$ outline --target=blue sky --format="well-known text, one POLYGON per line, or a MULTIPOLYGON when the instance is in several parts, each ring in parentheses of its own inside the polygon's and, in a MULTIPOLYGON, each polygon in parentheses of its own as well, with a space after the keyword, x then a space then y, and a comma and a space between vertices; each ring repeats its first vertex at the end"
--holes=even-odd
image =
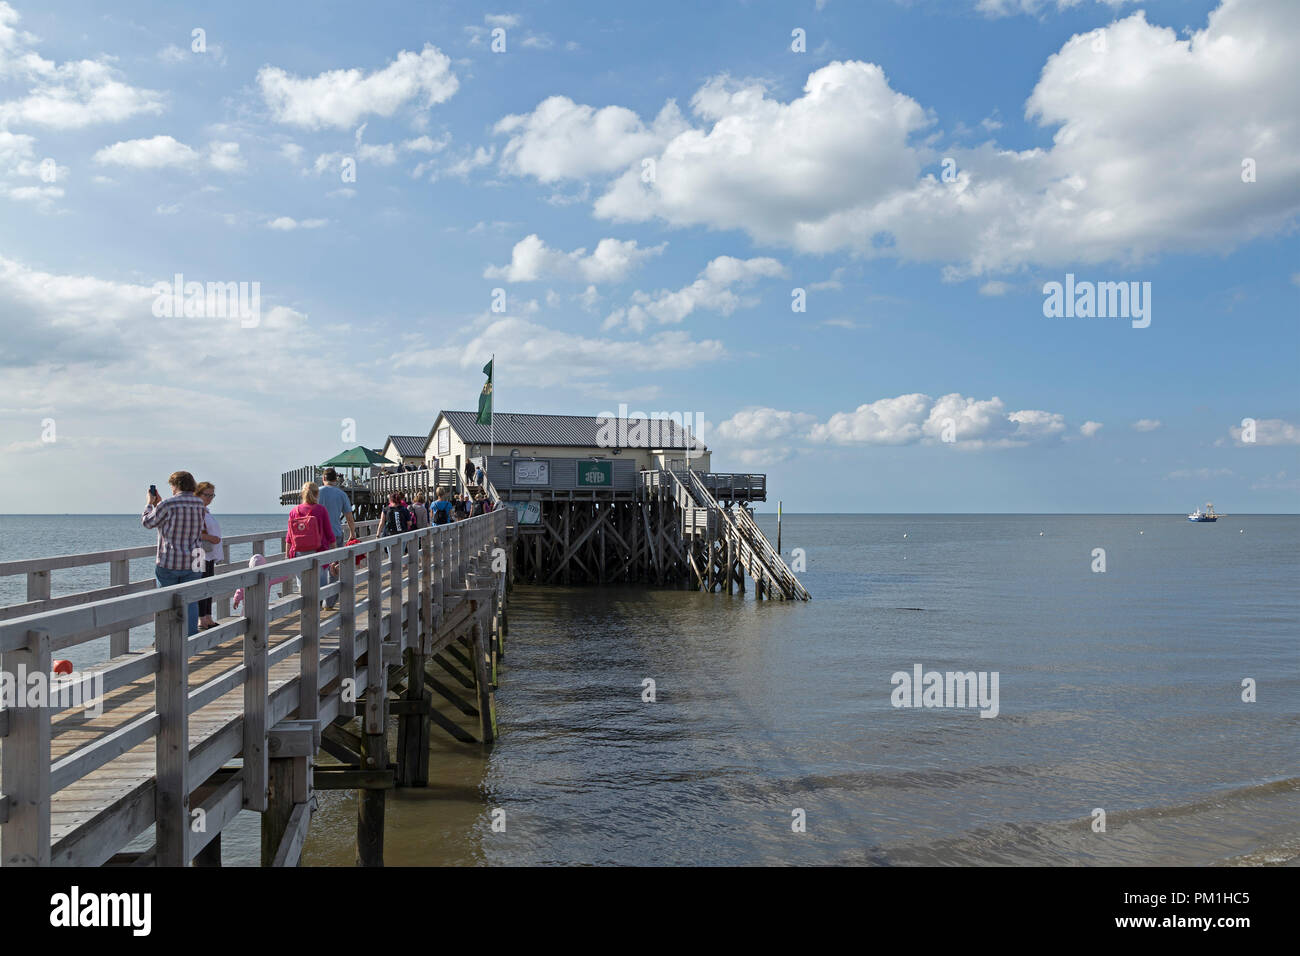
POLYGON ((1181 511, 1211 499, 1222 512, 1294 512, 1300 487, 1297 306, 1300 302, 1300 72, 1294 52, 1300 6, 1283 0, 1136 3, 1056 0, 674 4, 235 4, 188 10, 177 4, 9 3, 0 3, 0 471, 4 511, 135 511, 144 488, 179 467, 218 484, 221 511, 272 511, 279 471, 338 452, 346 419, 365 443, 428 430, 438 409, 474 407, 485 359, 496 353, 498 409, 596 415, 616 408, 701 414, 716 470, 764 471, 789 511, 1181 511), (1150 326, 1134 329, 1129 318, 1045 317, 1043 285, 1077 280, 1150 283, 1150 326), (216 316, 156 317, 154 284, 182 273, 187 281, 260 284, 256 325, 216 316))

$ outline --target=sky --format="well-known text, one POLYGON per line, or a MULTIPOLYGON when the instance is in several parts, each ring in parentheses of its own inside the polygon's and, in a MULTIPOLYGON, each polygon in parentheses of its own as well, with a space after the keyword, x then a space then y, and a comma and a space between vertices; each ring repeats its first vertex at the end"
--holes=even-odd
POLYGON ((1185 512, 1209 500, 1224 513, 1295 513, 1300 496, 1300 238, 1300 4, 1290 0, 916 0, 614 4, 574 0, 493 6, 447 3, 121 3, 0 1, 0 512, 123 513, 141 509, 146 488, 182 468, 217 485, 219 512, 276 511, 280 472, 392 434, 426 434, 440 408, 476 408, 484 363, 495 355, 498 412, 691 414, 717 471, 761 471, 788 512, 1185 512), (175 278, 212 291, 174 309, 175 278), (243 283, 245 312, 217 308, 243 283))

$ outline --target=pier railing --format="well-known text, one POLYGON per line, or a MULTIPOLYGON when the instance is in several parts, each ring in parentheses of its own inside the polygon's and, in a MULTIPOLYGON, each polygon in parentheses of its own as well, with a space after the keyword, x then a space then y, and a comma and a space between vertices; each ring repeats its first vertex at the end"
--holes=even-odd
POLYGON ((367 482, 373 501, 381 503, 386 501, 389 494, 399 491, 410 497, 417 493, 425 493, 430 500, 434 497, 438 488, 443 487, 455 490, 459 488, 459 475, 455 468, 445 468, 404 471, 372 477, 367 482))
MULTIPOLYGON (((279 723, 294 714, 318 745, 321 723, 357 713, 357 700, 363 701, 367 732, 382 733, 386 664, 406 650, 429 642, 444 597, 466 587, 504 588, 504 576, 487 574, 492 550, 505 547, 505 514, 495 512, 447 525, 435 526, 164 588, 137 581, 115 596, 86 591, 78 602, 47 601, 45 610, 0 621, 0 652, 6 674, 51 675, 52 652, 153 620, 154 649, 114 656, 106 665, 50 686, 46 699, 35 706, 17 705, 0 708, 0 857, 5 865, 99 864, 152 824, 156 830, 156 863, 185 866, 240 809, 266 810, 270 751, 307 746, 279 723), (129 798, 51 848, 51 799, 57 794, 150 740, 156 741, 151 785, 136 784, 129 798), (51 759, 52 720, 56 714, 87 701, 92 690, 102 698, 153 674, 153 703, 116 728, 51 759), (189 637, 185 632, 186 605, 201 599, 228 600, 236 589, 244 589, 244 614, 189 637), (192 744, 191 716, 242 687, 240 718, 223 724, 220 730, 192 744), (191 666, 202 654, 242 638, 242 656, 223 672, 191 688, 191 666), (191 793, 240 753, 243 771, 203 799, 204 828, 193 827, 191 793), (271 648, 268 634, 273 623, 297 613, 296 634, 271 648), (268 681, 271 668, 297 655, 298 674, 271 690, 268 681), (300 582, 299 592, 271 599, 271 580, 287 576, 300 582), (320 585, 321 566, 338 562, 339 581, 320 585), (321 601, 337 598, 338 612, 322 616, 321 601), (321 637, 336 634, 338 641, 323 649, 321 637), (366 687, 349 697, 347 687, 366 687)), ((123 552, 36 559, 34 572, 124 560, 123 552)), ((275 531, 243 536, 257 546, 282 534, 275 531)))
MULTIPOLYGON (((0 562, 0 577, 22 576, 26 578, 26 602, 0 607, 0 622, 36 613, 78 606, 153 589, 158 585, 154 576, 131 581, 131 562, 156 556, 156 543, 129 548, 0 562), (90 567, 106 564, 109 586, 54 596, 53 572, 61 570, 90 567)), ((268 565, 286 558, 286 528, 224 537, 221 544, 223 555, 215 570, 218 576, 232 567, 232 549, 244 545, 251 545, 251 554, 266 555, 268 565), (278 542, 278 553, 267 554, 267 542, 278 542)), ((130 628, 149 623, 153 618, 145 615, 126 622, 118 629, 108 632, 72 634, 55 640, 51 649, 56 650, 107 635, 110 639, 110 657, 127 652, 130 628)), ((357 522, 358 531, 362 536, 376 532, 378 521, 357 522)), ((217 611, 229 614, 229 596, 217 602, 217 611)))

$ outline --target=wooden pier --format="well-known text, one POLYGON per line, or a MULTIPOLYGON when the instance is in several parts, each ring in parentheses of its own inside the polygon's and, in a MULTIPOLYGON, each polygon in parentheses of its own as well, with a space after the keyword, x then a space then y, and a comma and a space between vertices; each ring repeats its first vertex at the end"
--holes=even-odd
POLYGON ((396 786, 427 786, 429 741, 433 726, 461 741, 490 746, 496 737, 494 690, 507 627, 507 514, 501 511, 291 560, 279 554, 258 568, 230 568, 228 546, 247 542, 258 554, 284 530, 228 539, 226 564, 216 576, 162 589, 150 580, 129 582, 129 559, 153 555, 153 547, 0 563, 0 576, 26 575, 28 602, 0 610, 0 650, 4 674, 50 675, 54 652, 108 637, 110 658, 55 683, 47 699, 12 701, 0 711, 0 858, 5 866, 126 864, 164 866, 221 865, 220 833, 242 808, 262 813, 262 865, 296 865, 310 821, 313 791, 338 788, 358 790, 357 863, 382 866, 385 793, 396 786), (109 587, 51 598, 53 570, 107 564, 109 587), (220 626, 186 636, 186 603, 212 597, 220 626), (129 628, 152 622, 153 646, 129 650, 129 628), (449 719, 433 705, 436 693, 471 723, 449 719), (141 853, 123 852, 152 826, 153 846, 141 853), (339 580, 320 586, 319 569, 339 563, 339 580), (92 698, 97 690, 101 713, 67 705, 92 698), (245 591, 239 616, 229 615, 235 589, 245 591), (395 753, 386 743, 390 717, 397 722, 395 753), (321 610, 326 600, 337 601, 337 610, 321 610), (276 599, 273 581, 286 578, 276 599))

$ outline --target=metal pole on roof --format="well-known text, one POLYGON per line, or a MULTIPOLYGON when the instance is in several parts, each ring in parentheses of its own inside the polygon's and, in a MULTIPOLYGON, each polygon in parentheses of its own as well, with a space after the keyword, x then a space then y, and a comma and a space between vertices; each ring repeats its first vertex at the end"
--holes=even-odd
POLYGON ((493 378, 491 402, 489 409, 490 447, 490 456, 494 455, 494 430, 495 408, 495 377, 496 379, 495 357, 494 352, 491 359, 492 365, 493 378))

